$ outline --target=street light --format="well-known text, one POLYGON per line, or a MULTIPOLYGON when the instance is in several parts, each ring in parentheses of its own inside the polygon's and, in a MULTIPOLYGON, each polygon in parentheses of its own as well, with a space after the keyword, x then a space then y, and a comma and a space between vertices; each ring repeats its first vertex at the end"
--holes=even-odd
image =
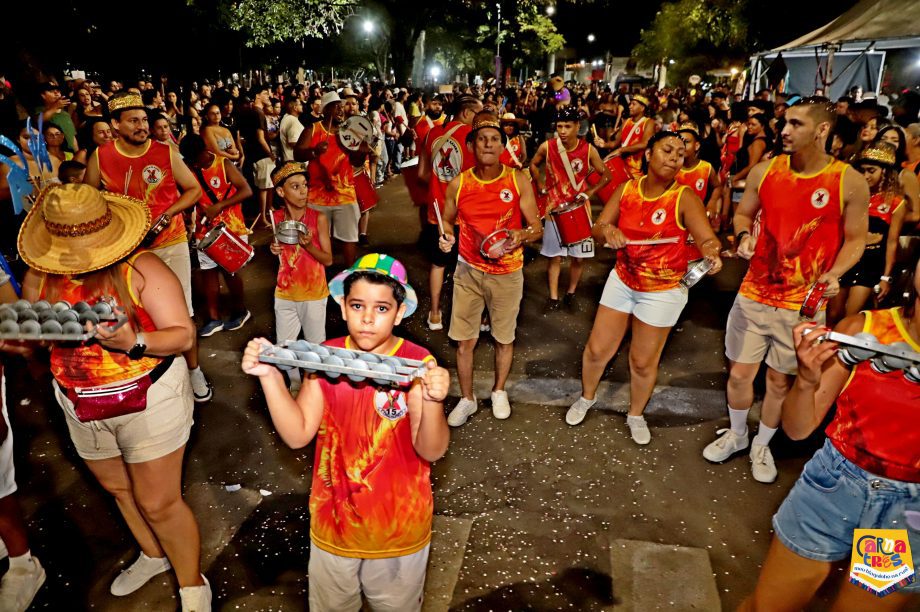
POLYGON ((369 20, 365 20, 362 25, 363 31, 367 34, 368 34, 372 33, 374 29, 374 25, 372 21, 369 20))
POLYGON ((554 5, 551 4, 546 7, 546 13, 548 16, 552 16, 555 14, 556 10, 554 5))
POLYGON ((437 80, 439 78, 440 74, 440 67, 436 65, 434 65, 430 67, 429 72, 430 75, 433 80, 437 80))
POLYGON ((730 69, 730 73, 733 77, 735 76, 739 73, 739 69, 735 67, 733 67, 730 69))
POLYGON ((589 43, 593 43, 594 42, 596 38, 594 34, 592 33, 587 35, 587 40, 589 43))

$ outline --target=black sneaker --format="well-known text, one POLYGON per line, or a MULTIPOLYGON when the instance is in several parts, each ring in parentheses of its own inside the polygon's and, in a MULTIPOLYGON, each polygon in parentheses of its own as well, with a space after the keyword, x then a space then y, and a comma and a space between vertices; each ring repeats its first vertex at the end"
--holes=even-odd
POLYGON ((361 234, 360 233, 358 242, 360 246, 365 247, 369 247, 370 243, 368 238, 366 234, 361 234))
POLYGON ((544 309, 544 315, 559 311, 561 308, 561 303, 559 299, 554 299, 550 298, 547 302, 544 309))
POLYGON ((574 312, 576 310, 575 293, 566 293, 564 296, 562 301, 565 308, 570 312, 574 312))

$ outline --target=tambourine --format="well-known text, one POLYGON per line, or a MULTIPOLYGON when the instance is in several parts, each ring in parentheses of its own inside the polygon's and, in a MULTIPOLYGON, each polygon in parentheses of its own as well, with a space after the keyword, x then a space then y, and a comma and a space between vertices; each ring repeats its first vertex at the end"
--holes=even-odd
MULTIPOLYGON (((899 370, 903 371, 905 378, 911 382, 920 384, 920 353, 914 352, 907 342, 898 342, 890 344, 881 343, 873 334, 865 332, 858 333, 852 336, 833 331, 821 332, 820 340, 835 342, 842 346, 837 353, 838 359, 846 366, 853 367, 864 361, 871 360, 871 368, 879 373, 884 374, 899 370)), ((815 331, 815 329, 804 329, 803 337, 815 331)))
POLYGON ((347 118, 341 127, 338 133, 339 144, 344 148, 353 152, 357 151, 363 142, 372 147, 374 143, 374 129, 372 124, 367 118, 355 115, 347 118))
POLYGON ((825 304, 828 299, 823 296, 829 284, 822 282, 816 282, 809 290, 800 308, 799 315, 803 320, 812 320, 820 311, 821 307, 825 304))
POLYGON ((508 253, 506 246, 508 242, 512 239, 512 234, 510 230, 505 229, 501 229, 491 233, 484 238, 480 246, 480 252, 483 257, 490 259, 499 259, 503 256, 508 253))
POLYGON ((155 219, 142 242, 143 246, 150 246, 156 239, 159 234, 169 226, 172 217, 165 212, 155 219))
POLYGON ((308 232, 308 228, 303 222, 294 220, 285 220, 277 224, 274 235, 277 242, 290 245, 295 245, 299 244, 301 236, 305 236, 308 232))
POLYGON ((368 380, 379 385, 398 387, 410 385, 414 379, 422 376, 427 368, 423 361, 340 348, 331 347, 302 340, 284 342, 281 346, 266 346, 259 356, 259 361, 272 364, 283 370, 291 370, 299 368, 311 373, 321 373, 334 380, 344 374, 351 380, 358 383, 368 380))
POLYGON ((680 280, 679 283, 684 290, 688 290, 700 281, 706 274, 712 270, 715 264, 711 260, 704 258, 693 265, 688 267, 688 270, 680 280))

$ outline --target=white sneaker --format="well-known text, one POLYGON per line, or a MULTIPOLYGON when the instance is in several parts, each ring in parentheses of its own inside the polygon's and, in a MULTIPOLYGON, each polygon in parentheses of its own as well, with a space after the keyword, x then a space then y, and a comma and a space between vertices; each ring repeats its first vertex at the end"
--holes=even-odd
POLYGON ((565 418, 566 423, 572 426, 580 424, 584 419, 588 410, 596 403, 596 400, 588 400, 580 396, 571 406, 567 412, 565 418))
POLYGON ((747 448, 749 444, 747 428, 744 435, 737 435, 730 429, 719 429, 716 434, 721 436, 715 441, 706 446, 702 453, 704 458, 713 463, 719 463, 727 460, 730 456, 747 448))
POLYGON ((431 318, 430 312, 427 319, 427 324, 430 331, 438 331, 443 329, 443 316, 439 311, 439 322, 433 322, 431 318))
POLYGON ((773 457, 768 445, 752 444, 750 453, 751 467, 752 474, 755 480, 762 483, 769 484, 774 482, 777 477, 777 471, 773 457))
POLYGON ((634 442, 640 445, 645 445, 650 444, 651 436, 644 417, 640 415, 641 416, 627 416, 627 424, 629 428, 631 436, 634 442))
POLYGON ((202 575, 205 584, 200 586, 180 588, 179 593, 182 606, 182 612, 211 612, 212 594, 210 585, 206 577, 202 575))
POLYGON ((492 410, 493 416, 497 419, 503 420, 509 418, 511 414, 511 407, 509 401, 507 392, 503 390, 498 391, 493 391, 491 394, 492 410))
POLYGON ((453 410, 449 414, 447 419, 449 426, 456 427, 462 426, 467 421, 468 417, 475 413, 478 409, 477 402, 474 396, 472 400, 462 397, 453 410))
POLYGON ((4 612, 25 612, 31 604, 35 596, 46 580, 46 573, 36 557, 32 556, 32 569, 18 568, 10 568, 0 582, 0 609, 4 612))
POLYGON ((207 380, 200 367, 193 370, 189 370, 190 377, 195 403, 201 403, 208 402, 213 397, 213 390, 212 386, 207 380))
POLYGON ((151 558, 141 552, 138 559, 116 577, 110 588, 111 594, 117 596, 125 596, 134 592, 143 586, 155 576, 171 569, 170 563, 166 557, 160 558, 151 558))

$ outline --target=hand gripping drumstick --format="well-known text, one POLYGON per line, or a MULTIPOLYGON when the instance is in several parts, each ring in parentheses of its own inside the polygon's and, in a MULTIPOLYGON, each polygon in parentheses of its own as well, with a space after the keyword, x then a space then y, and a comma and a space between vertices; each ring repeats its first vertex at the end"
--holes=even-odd
POLYGON ((434 202, 434 209, 439 229, 440 236, 444 237, 445 235, 443 229, 442 217, 440 211, 439 207, 438 202, 434 202))

